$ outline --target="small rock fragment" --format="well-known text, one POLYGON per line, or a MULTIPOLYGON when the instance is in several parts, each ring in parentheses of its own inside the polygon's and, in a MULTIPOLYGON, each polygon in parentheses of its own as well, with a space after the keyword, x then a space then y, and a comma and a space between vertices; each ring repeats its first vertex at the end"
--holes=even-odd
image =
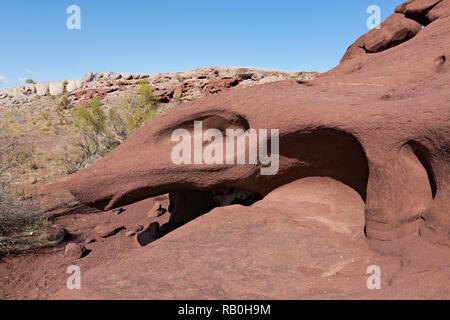
POLYGON ((114 215, 119 215, 125 211, 125 209, 121 208, 117 208, 119 209, 113 209, 112 212, 114 215))
POLYGON ((148 217, 150 218, 159 217, 168 211, 164 208, 160 202, 156 202, 154 206, 150 210, 148 213, 148 217))
POLYGON ((136 227, 127 231, 126 236, 130 237, 135 235, 137 233, 143 230, 144 228, 144 226, 142 225, 140 225, 136 227))
POLYGON ((94 74, 91 72, 87 72, 89 73, 86 73, 84 80, 87 82, 91 82, 94 78, 94 74))
POLYGON ((143 247, 156 240, 159 238, 159 223, 157 222, 153 222, 155 223, 151 223, 147 229, 137 234, 136 239, 138 245, 143 247))
POLYGON ((64 257, 68 259, 80 259, 86 251, 86 249, 84 245, 82 244, 73 243, 69 243, 68 245, 67 243, 65 250, 64 257))
POLYGON ((95 242, 96 240, 94 237, 90 236, 91 237, 87 237, 84 242, 85 244, 89 244, 95 242))
POLYGON ((98 225, 94 230, 97 234, 99 236, 103 238, 106 238, 112 236, 116 234, 126 228, 123 226, 106 226, 98 225))

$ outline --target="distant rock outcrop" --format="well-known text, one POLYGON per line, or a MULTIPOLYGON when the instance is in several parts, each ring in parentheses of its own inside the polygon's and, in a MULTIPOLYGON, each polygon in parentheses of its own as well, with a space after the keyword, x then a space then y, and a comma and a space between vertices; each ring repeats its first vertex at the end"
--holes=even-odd
POLYGON ((61 81, 46 82, 27 84, 18 88, 0 89, 0 102, 26 101, 38 96, 55 96, 66 94, 84 103, 93 98, 103 99, 109 93, 142 83, 147 82, 152 85, 161 102, 167 103, 172 100, 183 101, 193 99, 204 93, 216 93, 239 84, 243 86, 251 86, 263 83, 284 80, 288 78, 296 78, 306 80, 316 77, 318 73, 314 72, 302 73, 251 68, 221 67, 204 68, 183 72, 159 74, 137 74, 110 72, 98 73, 88 72, 83 79, 76 79, 61 81))

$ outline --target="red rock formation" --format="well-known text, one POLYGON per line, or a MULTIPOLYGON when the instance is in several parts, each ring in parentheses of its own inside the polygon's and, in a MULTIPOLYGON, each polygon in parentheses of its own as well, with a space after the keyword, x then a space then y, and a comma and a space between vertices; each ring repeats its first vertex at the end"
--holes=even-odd
POLYGON ((309 177, 283 186, 267 195, 263 200, 248 207, 235 205, 216 209, 143 248, 131 250, 126 254, 93 268, 83 267, 81 290, 62 289, 52 298, 59 299, 402 299, 448 299, 449 251, 447 247, 431 245, 425 241, 409 238, 402 244, 409 249, 400 257, 379 254, 369 248, 362 231, 364 223, 364 203, 356 192, 343 184, 328 178, 309 177), (366 282, 369 275, 365 272, 370 264, 381 267, 381 290, 368 290, 366 282))
POLYGON ((373 29, 369 32, 361 37, 351 46, 349 48, 342 59, 342 62, 351 58, 368 53, 375 53, 383 51, 402 43, 412 38, 423 28, 419 23, 411 19, 405 17, 405 15, 399 13, 395 13, 389 17, 385 22, 381 24, 380 29, 373 29))
POLYGON ((436 1, 414 0, 397 8, 398 13, 390 17, 379 30, 373 30, 358 40, 339 66, 311 82, 282 81, 250 88, 228 91, 183 104, 181 109, 176 107, 134 134, 113 152, 90 167, 79 172, 70 181, 70 191, 82 202, 100 208, 110 209, 156 195, 167 193, 216 189, 226 187, 244 190, 265 196, 272 190, 297 179, 312 176, 329 176, 355 189, 365 202, 365 228, 367 237, 372 239, 391 240, 419 233, 437 236, 444 241, 449 241, 450 219, 450 183, 448 177, 450 170, 450 69, 447 64, 450 53, 450 18, 447 14, 450 7, 450 0, 436 1), (280 129, 280 169, 275 176, 264 176, 260 174, 261 165, 175 165, 171 160, 171 135, 174 129, 191 127, 195 120, 202 120, 205 131, 208 127, 223 130, 229 128, 280 129), (424 29, 418 30, 424 18, 429 22, 424 29), (367 49, 363 52, 357 48, 362 45, 367 49))

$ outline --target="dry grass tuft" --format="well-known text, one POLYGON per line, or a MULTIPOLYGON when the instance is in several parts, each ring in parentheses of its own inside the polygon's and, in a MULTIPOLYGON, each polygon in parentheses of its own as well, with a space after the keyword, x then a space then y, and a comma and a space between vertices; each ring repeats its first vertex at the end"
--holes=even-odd
POLYGON ((33 149, 28 146, 18 144, 14 139, 3 139, 0 143, 0 254, 25 250, 46 246, 51 242, 56 233, 60 239, 59 231, 49 233, 50 227, 50 222, 48 216, 36 205, 13 187, 14 177, 9 170, 16 167, 27 166, 33 157, 33 149))

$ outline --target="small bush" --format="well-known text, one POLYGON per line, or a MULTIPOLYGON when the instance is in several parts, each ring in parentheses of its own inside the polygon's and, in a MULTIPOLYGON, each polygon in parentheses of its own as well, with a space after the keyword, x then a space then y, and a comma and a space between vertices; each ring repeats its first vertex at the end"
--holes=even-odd
POLYGON ((20 144, 14 139, 7 139, 0 142, 0 177, 9 170, 16 167, 23 166, 27 164, 31 161, 34 156, 36 150, 35 145, 28 143, 24 144, 20 144))
POLYGON ((124 114, 120 116, 125 124, 128 131, 127 136, 133 133, 141 127, 156 117, 156 111, 159 105, 159 97, 153 94, 153 88, 149 85, 144 83, 139 85, 138 94, 130 98, 125 101, 126 106, 126 110, 124 114))
POLYGON ((125 106, 124 110, 120 113, 113 109, 106 113, 102 105, 100 100, 96 99, 91 100, 88 106, 80 106, 76 113, 74 123, 81 135, 81 139, 73 145, 79 150, 78 154, 66 152, 61 155, 60 159, 64 164, 67 173, 70 174, 93 163, 111 151, 119 145, 133 133, 141 127, 156 117, 159 104, 159 97, 153 94, 153 88, 146 82, 139 84, 137 93, 124 101, 125 106))
POLYGON ((11 249, 17 250, 24 246, 28 248, 34 247, 35 243, 28 243, 27 238, 21 237, 17 237, 17 234, 40 230, 48 224, 47 216, 43 213, 39 207, 30 203, 23 194, 18 193, 13 186, 12 182, 15 180, 11 169, 29 164, 34 155, 34 148, 28 145, 19 145, 16 140, 7 139, 0 142, 0 253, 7 252, 11 249))
MULTIPOLYGON (((46 225, 48 221, 47 217, 42 213, 38 207, 24 202, 24 197, 12 189, 9 182, 2 181, 0 184, 0 237, 5 237, 19 232, 30 231, 37 228, 38 229, 42 226, 46 225)), ((0 247, 5 241, 0 239, 0 247)))
POLYGON ((27 84, 34 84, 35 82, 31 79, 26 79, 25 82, 27 84))

